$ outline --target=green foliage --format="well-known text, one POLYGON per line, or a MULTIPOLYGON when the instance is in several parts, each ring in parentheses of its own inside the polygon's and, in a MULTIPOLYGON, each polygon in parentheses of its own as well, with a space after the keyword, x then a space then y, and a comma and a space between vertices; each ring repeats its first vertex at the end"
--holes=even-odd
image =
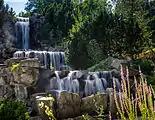
POLYGON ((54 70, 54 68, 51 63, 50 68, 50 70, 54 70))
POLYGON ((13 64, 11 68, 11 72, 15 71, 16 69, 20 67, 20 63, 16 64, 13 64))
POLYGON ((103 60, 96 64, 91 67, 88 68, 89 71, 107 71, 112 69, 114 69, 110 67, 112 62, 114 58, 112 57, 108 57, 108 58, 103 60))
POLYGON ((23 12, 21 12, 17 15, 20 17, 27 17, 31 16, 31 13, 29 11, 25 12, 21 11, 23 12))
POLYGON ((143 73, 148 74, 153 71, 154 71, 154 64, 151 60, 143 59, 137 59, 139 60, 134 60, 132 61, 133 67, 137 69, 138 70, 140 66, 140 70, 141 69, 143 73))
POLYGON ((153 76, 149 75, 147 76, 146 77, 147 81, 149 85, 151 84, 154 89, 155 87, 155 75, 151 75, 153 76))
POLYGON ((115 11, 120 17, 123 17, 124 32, 126 45, 126 51, 131 54, 134 54, 141 51, 141 49, 152 48, 153 43, 152 42, 152 35, 154 31, 151 27, 150 24, 154 19, 155 14, 150 17, 149 13, 150 15, 149 9, 152 9, 153 7, 150 3, 150 2, 142 0, 136 0, 132 1, 128 0, 119 0, 117 3, 115 11), (149 4, 149 7, 145 7, 148 6, 149 4))
POLYGON ((44 16, 46 21, 45 20, 45 24, 42 26, 41 27, 39 36, 38 40, 39 38, 43 44, 44 43, 48 45, 49 47, 51 46, 55 46, 61 44, 64 37, 68 36, 69 29, 71 28, 74 21, 73 20, 72 14, 74 9, 72 0, 51 0, 47 1, 43 0, 30 0, 27 4, 26 8, 24 8, 28 11, 32 12, 37 13, 44 16))
POLYGON ((155 34, 154 30, 155 30, 154 24, 155 19, 154 8, 155 6, 154 1, 150 2, 141 0, 119 0, 114 4, 116 4, 115 8, 106 0, 86 0, 80 3, 76 0, 29 0, 25 9, 29 12, 34 12, 44 16, 45 18, 45 24, 41 27, 39 37, 38 39, 42 42, 48 45, 53 47, 59 45, 64 45, 65 48, 67 48, 67 59, 68 63, 72 65, 76 69, 85 69, 93 65, 99 63, 103 59, 108 56, 122 55, 122 53, 130 54, 132 58, 133 56, 138 54, 147 49, 148 50, 154 48, 155 39, 154 38, 155 34))
POLYGON ((4 4, 4 1, 2 0, 0 0, 0 29, 2 27, 5 20, 12 20, 12 22, 15 18, 16 13, 15 12, 12 7, 11 9, 10 6, 8 4, 4 4))
MULTIPOLYGON (((40 109, 42 109, 49 118, 51 120, 56 120, 55 116, 54 115, 52 110, 50 109, 53 104, 54 100, 54 99, 50 94, 47 98, 48 98, 52 99, 50 101, 50 106, 43 102, 40 102, 39 105, 40 109)), ((44 98, 46 99, 46 97, 44 98)))
POLYGON ((0 119, 3 120, 28 120, 30 118, 27 112, 26 107, 26 106, 23 102, 14 100, 4 100, 6 101, 2 101, 0 104, 0 119))
MULTIPOLYGON (((93 55, 95 54, 90 54, 91 52, 89 51, 93 51, 96 50, 97 46, 95 47, 91 47, 91 41, 90 43, 90 47, 88 44, 91 39, 91 34, 92 32, 90 31, 93 27, 92 23, 95 21, 98 16, 102 13, 102 8, 103 10, 106 6, 106 1, 98 0, 100 1, 92 0, 87 0, 81 3, 75 2, 74 3, 74 14, 72 15, 74 19, 75 23, 72 25, 72 29, 69 31, 69 35, 67 43, 70 43, 68 44, 70 56, 69 57, 70 61, 74 66, 77 69, 84 69, 91 65, 95 62, 97 62, 102 59, 97 60, 97 59, 98 58, 102 58, 102 52, 101 49, 103 48, 100 48, 98 52, 100 52, 101 50, 101 53, 97 54, 96 56, 93 55), (94 60, 95 57, 98 57, 96 59, 95 58, 94 60), (92 57, 94 59, 92 61, 92 57), (94 49, 92 49, 91 48, 95 48, 94 49), (98 55, 99 55, 99 57, 97 56, 98 55), (89 28, 90 27, 92 28, 89 28)), ((94 37, 93 35, 92 39, 94 37)))
POLYGON ((90 120, 89 116, 87 115, 89 114, 84 114, 86 115, 82 115, 83 120, 90 120))

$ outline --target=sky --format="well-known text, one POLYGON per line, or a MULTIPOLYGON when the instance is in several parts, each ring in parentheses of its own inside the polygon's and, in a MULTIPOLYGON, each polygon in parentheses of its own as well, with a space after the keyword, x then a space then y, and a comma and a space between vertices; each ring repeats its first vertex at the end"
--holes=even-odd
POLYGON ((17 14, 22 11, 24 11, 25 5, 28 0, 4 0, 5 3, 9 4, 9 6, 13 8, 16 13, 17 14))

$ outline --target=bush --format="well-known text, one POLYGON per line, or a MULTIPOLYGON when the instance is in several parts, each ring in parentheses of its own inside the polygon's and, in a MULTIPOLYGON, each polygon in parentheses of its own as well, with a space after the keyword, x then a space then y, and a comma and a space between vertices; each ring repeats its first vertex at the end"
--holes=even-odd
POLYGON ((148 84, 155 85, 155 75, 151 76, 146 76, 147 81, 148 79, 148 84))
POLYGON ((0 105, 0 120, 28 120, 29 118, 29 116, 26 109, 26 106, 23 102, 14 100, 5 100, 1 102, 0 105))
POLYGON ((137 60, 133 60, 132 63, 133 67, 138 70, 139 69, 139 65, 141 70, 144 74, 150 74, 150 72, 154 70, 154 65, 152 61, 151 60, 143 59, 139 59, 137 60))

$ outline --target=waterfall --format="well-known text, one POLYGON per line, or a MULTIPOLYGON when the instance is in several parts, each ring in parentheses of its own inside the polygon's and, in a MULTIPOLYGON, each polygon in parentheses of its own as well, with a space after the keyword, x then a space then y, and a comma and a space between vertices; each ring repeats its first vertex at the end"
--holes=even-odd
POLYGON ((92 94, 95 94, 95 90, 94 81, 88 80, 84 81, 86 82, 84 92, 86 96, 88 96, 92 94))
POLYGON ((38 58, 38 59, 40 62, 42 66, 45 66, 43 67, 49 69, 52 64, 52 67, 54 67, 54 70, 60 70, 60 68, 64 66, 65 62, 65 53, 63 52, 58 52, 38 51, 32 50, 30 51, 16 51, 13 56, 15 58, 25 57, 26 58, 38 58))
MULTIPOLYGON (((54 81, 50 84, 53 84, 57 89, 55 90, 63 91, 67 91, 80 94, 82 92, 83 92, 82 97, 85 96, 90 96, 92 94, 103 93, 107 87, 113 87, 110 83, 110 81, 114 80, 112 78, 111 72, 107 71, 99 72, 88 72, 85 77, 83 77, 83 73, 80 71, 74 70, 76 71, 70 71, 68 75, 66 77, 60 78, 59 74, 61 74, 61 71, 55 71, 55 75, 54 79, 51 80, 54 81), (84 84, 84 85, 81 84, 85 83, 84 84), (80 86, 81 85, 83 86, 80 86)), ((116 78, 115 77, 117 91, 118 90, 121 88, 119 80, 116 78)), ((49 89, 52 90, 53 90, 53 88, 49 89)))
POLYGON ((20 48, 25 49, 29 49, 29 18, 27 18, 17 17, 17 20, 15 25, 16 31, 16 35, 17 43, 20 43, 20 48))

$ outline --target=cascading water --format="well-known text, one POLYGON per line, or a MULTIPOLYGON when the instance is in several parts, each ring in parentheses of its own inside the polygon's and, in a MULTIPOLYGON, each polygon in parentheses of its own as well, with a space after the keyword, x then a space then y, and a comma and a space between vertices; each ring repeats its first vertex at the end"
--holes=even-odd
MULTIPOLYGON (((27 51, 19 51, 15 52, 13 56, 16 58, 24 57, 27 58, 38 58, 39 62, 40 60, 41 65, 48 69, 51 68, 51 64, 53 68, 54 66, 55 73, 55 77, 52 77, 50 80, 49 90, 67 91, 80 94, 82 97, 91 95, 92 94, 100 93, 104 92, 106 88, 111 87, 112 87, 112 77, 111 72, 107 71, 99 72, 88 72, 88 74, 83 78, 82 78, 83 74, 81 71, 70 71, 70 72, 66 77, 60 78, 59 73, 61 71, 55 71, 57 70, 61 70, 62 68, 66 70, 70 70, 71 69, 67 66, 63 66, 65 65, 65 56, 64 52, 60 52, 42 51, 38 51, 34 50, 28 51, 30 49, 29 44, 29 18, 26 18, 18 17, 15 25, 16 29, 16 33, 17 43, 20 43, 19 46, 22 50, 23 49, 27 51)), ((116 89, 118 90, 121 88, 120 83, 118 79, 114 79, 116 84, 116 89)), ((19 86, 16 86, 16 94, 19 95, 21 94, 19 86)), ((25 93, 25 89, 24 88, 23 92, 25 96, 21 96, 23 97, 27 97, 27 93, 25 93)))
MULTIPOLYGON (((107 71, 103 72, 89 72, 86 76, 86 81, 84 78, 81 82, 82 72, 80 71, 70 71, 70 73, 65 77, 61 79, 59 75, 59 72, 61 71, 55 71, 55 73, 56 79, 51 78, 51 87, 54 83, 54 87, 49 88, 51 89, 49 90, 54 90, 67 91, 80 94, 81 90, 83 92, 82 97, 84 96, 88 96, 92 94, 95 94, 99 92, 99 93, 103 93, 104 92, 106 88, 111 87, 110 80, 112 81, 113 79, 111 74, 112 73, 107 71), (84 85, 82 89, 81 88, 81 84, 83 81, 84 85)), ((118 79, 115 79, 117 91, 118 90, 121 88, 120 83, 118 79)))
POLYGON ((41 65, 45 67, 46 68, 50 68, 51 64, 53 68, 54 66, 54 70, 60 70, 60 67, 64 66, 65 62, 65 53, 63 52, 56 52, 40 51, 18 51, 14 53, 13 57, 16 58, 24 57, 29 58, 38 58, 39 62, 40 60, 41 65))
POLYGON ((29 35, 30 37, 29 32, 29 18, 17 17, 15 26, 16 30, 16 35, 17 43, 19 43, 19 47, 25 51, 19 51, 15 52, 13 56, 17 58, 21 57, 32 58, 38 58, 38 59, 40 62, 42 66, 45 66, 43 67, 49 69, 51 68, 51 64, 55 71, 56 70, 64 70, 62 69, 68 70, 66 69, 70 70, 71 69, 67 66, 65 66, 65 56, 64 52, 54 52, 46 51, 42 51, 28 50, 30 49, 29 46, 29 35))
POLYGON ((21 49, 29 49, 29 18, 26 18, 18 17, 15 25, 16 31, 16 35, 17 43, 20 43, 20 45, 19 45, 21 49))

